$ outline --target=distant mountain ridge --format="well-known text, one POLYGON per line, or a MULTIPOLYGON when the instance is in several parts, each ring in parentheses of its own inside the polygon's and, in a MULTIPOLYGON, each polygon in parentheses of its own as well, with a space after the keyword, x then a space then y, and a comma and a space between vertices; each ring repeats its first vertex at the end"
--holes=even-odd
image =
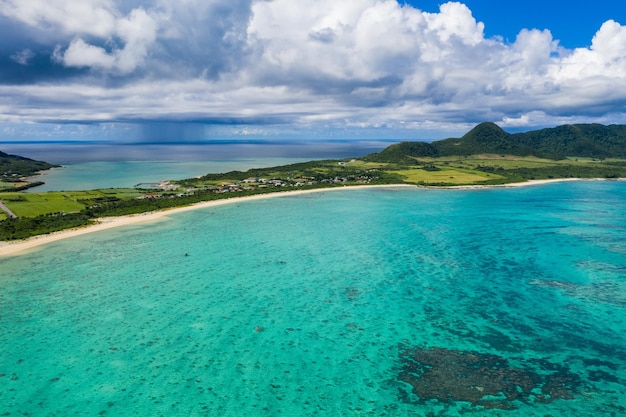
POLYGON ((450 138, 429 143, 423 142, 404 142, 392 145, 378 153, 369 155, 365 158, 374 161, 394 161, 414 157, 428 157, 485 154, 503 154, 521 156, 534 156, 558 160, 568 157, 615 158, 626 158, 626 125, 576 124, 512 134, 506 132, 493 122, 482 122, 460 138, 450 138))
POLYGON ((14 155, 10 155, 0 151, 0 180, 7 180, 30 176, 34 175, 38 172, 59 166, 42 161, 38 161, 20 156, 14 155))

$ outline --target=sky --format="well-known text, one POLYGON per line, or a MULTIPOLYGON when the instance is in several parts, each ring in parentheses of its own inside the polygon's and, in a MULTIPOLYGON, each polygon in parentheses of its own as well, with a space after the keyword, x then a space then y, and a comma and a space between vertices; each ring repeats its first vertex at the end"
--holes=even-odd
POLYGON ((57 0, 0 0, 0 141, 95 140, 138 142, 190 142, 220 139, 347 140, 375 139, 432 140, 461 135, 478 123, 491 120, 510 132, 575 123, 626 124, 626 2, 607 0, 589 2, 520 0, 499 3, 485 0, 454 2, 431 0, 57 0))

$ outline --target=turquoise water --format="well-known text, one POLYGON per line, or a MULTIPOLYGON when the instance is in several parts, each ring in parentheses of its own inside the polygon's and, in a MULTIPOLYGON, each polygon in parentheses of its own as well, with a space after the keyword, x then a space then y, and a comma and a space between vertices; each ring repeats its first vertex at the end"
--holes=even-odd
POLYGON ((588 181, 509 189, 464 190, 378 189, 334 191, 240 203, 176 214, 162 221, 116 229, 57 242, 22 256, 1 259, 0 300, 0 415, 63 416, 280 416, 622 416, 626 410, 626 182, 588 181))
POLYGON ((320 159, 352 158, 380 151, 395 141, 383 140, 307 140, 295 141, 253 140, 230 141, 218 139, 195 143, 123 143, 70 141, 62 142, 0 142, 0 150, 6 153, 14 154, 63 166, 63 168, 45 172, 38 180, 44 181, 45 185, 30 189, 29 192, 34 192, 107 188, 132 187, 136 184, 188 178, 207 174, 284 165, 320 159))
POLYGON ((105 188, 131 188, 140 183, 157 183, 164 180, 174 180, 191 178, 209 173, 218 173, 236 170, 246 170, 252 167, 259 168, 283 165, 304 161, 302 158, 256 158, 254 159, 232 159, 220 161, 100 161, 75 162, 46 172, 34 179, 46 183, 28 190, 31 192, 86 190, 105 188))

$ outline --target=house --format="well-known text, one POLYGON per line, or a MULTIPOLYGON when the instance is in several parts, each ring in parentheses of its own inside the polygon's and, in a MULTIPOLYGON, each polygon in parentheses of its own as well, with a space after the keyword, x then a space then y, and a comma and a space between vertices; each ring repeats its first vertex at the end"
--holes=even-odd
POLYGON ((159 194, 153 193, 144 193, 144 194, 136 198, 141 199, 157 199, 163 197, 159 194))

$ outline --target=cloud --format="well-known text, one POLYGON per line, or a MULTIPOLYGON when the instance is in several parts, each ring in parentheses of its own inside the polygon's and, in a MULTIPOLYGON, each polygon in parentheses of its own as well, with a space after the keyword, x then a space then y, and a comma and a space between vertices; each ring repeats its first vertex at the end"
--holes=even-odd
POLYGON ((111 70, 116 73, 127 74, 133 71, 143 63, 149 49, 156 39, 157 25, 154 19, 142 8, 134 8, 124 17, 111 0, 85 0, 80 2, 64 0, 31 0, 26 2, 17 0, 6 0, 1 3, 1 12, 6 16, 11 17, 41 32, 58 32, 74 37, 66 48, 58 44, 54 50, 53 59, 68 67, 86 67, 96 69, 111 70), (86 36, 92 39, 96 44, 85 41, 86 36), (110 45, 109 51, 101 45, 110 45))
POLYGON ((32 59, 35 55, 30 49, 25 49, 11 55, 10 58, 14 61, 23 66, 25 66, 29 64, 32 59))
POLYGON ((428 13, 424 14, 428 22, 428 26, 429 30, 434 31, 442 42, 447 42, 454 38, 461 40, 465 44, 474 46, 484 41, 484 24, 481 22, 476 22, 472 15, 471 11, 466 5, 456 2, 450 2, 440 5, 440 13, 428 13))
POLYGON ((238 71, 248 63, 248 58, 252 52, 249 48, 247 30, 252 12, 252 0, 181 0, 177 2, 166 0, 157 0, 154 6, 154 13, 159 25, 158 47, 154 51, 153 69, 168 77, 202 77, 212 79, 238 71))
POLYGON ((603 24, 592 40, 592 44, 591 49, 607 58, 614 59, 619 59, 623 60, 626 55, 626 28, 611 19, 603 24))
POLYGON ((1 13, 25 24, 43 31, 52 32, 59 30, 65 33, 73 34, 77 33, 103 37, 109 36, 114 30, 117 11, 113 2, 108 0, 83 0, 79 1, 67 0, 2 0, 0 4, 1 13))
POLYGON ((189 121, 194 125, 240 125, 237 132, 272 132, 264 126, 289 126, 295 131, 379 129, 389 131, 453 129, 485 120, 497 121, 514 126, 591 118, 622 122, 626 97, 626 27, 610 19, 601 26, 587 48, 565 49, 548 29, 523 28, 511 44, 498 37, 485 38, 485 24, 476 20, 467 6, 459 2, 443 3, 438 13, 428 13, 393 0, 300 0, 181 0, 175 3, 165 0, 29 0, 0 0, 0 16, 10 25, 19 44, 0 43, 0 76, 0 91, 0 120, 93 123, 140 123, 163 120, 169 123, 189 121), (29 68, 28 78, 12 83, 29 68))
POLYGON ((594 37, 590 48, 579 48, 574 50, 573 53, 561 61, 559 66, 554 71, 553 76, 557 78, 568 80, 581 80, 602 77, 624 80, 623 74, 626 67, 626 28, 613 20, 609 20, 603 24, 594 37))
POLYGON ((67 66, 86 67, 113 68, 116 58, 108 54, 104 48, 88 44, 79 38, 72 41, 70 45, 65 52, 61 52, 60 47, 56 49, 54 54, 55 60, 62 63, 67 66))
POLYGON ((98 69, 113 70, 122 74, 130 73, 143 63, 149 48, 156 39, 156 25, 153 19, 142 9, 133 9, 129 15, 116 21, 115 33, 125 45, 121 48, 114 47, 112 52, 108 52, 105 48, 86 43, 82 38, 74 38, 68 47, 63 53, 59 47, 55 48, 54 58, 59 62, 68 67, 88 67, 98 69))

